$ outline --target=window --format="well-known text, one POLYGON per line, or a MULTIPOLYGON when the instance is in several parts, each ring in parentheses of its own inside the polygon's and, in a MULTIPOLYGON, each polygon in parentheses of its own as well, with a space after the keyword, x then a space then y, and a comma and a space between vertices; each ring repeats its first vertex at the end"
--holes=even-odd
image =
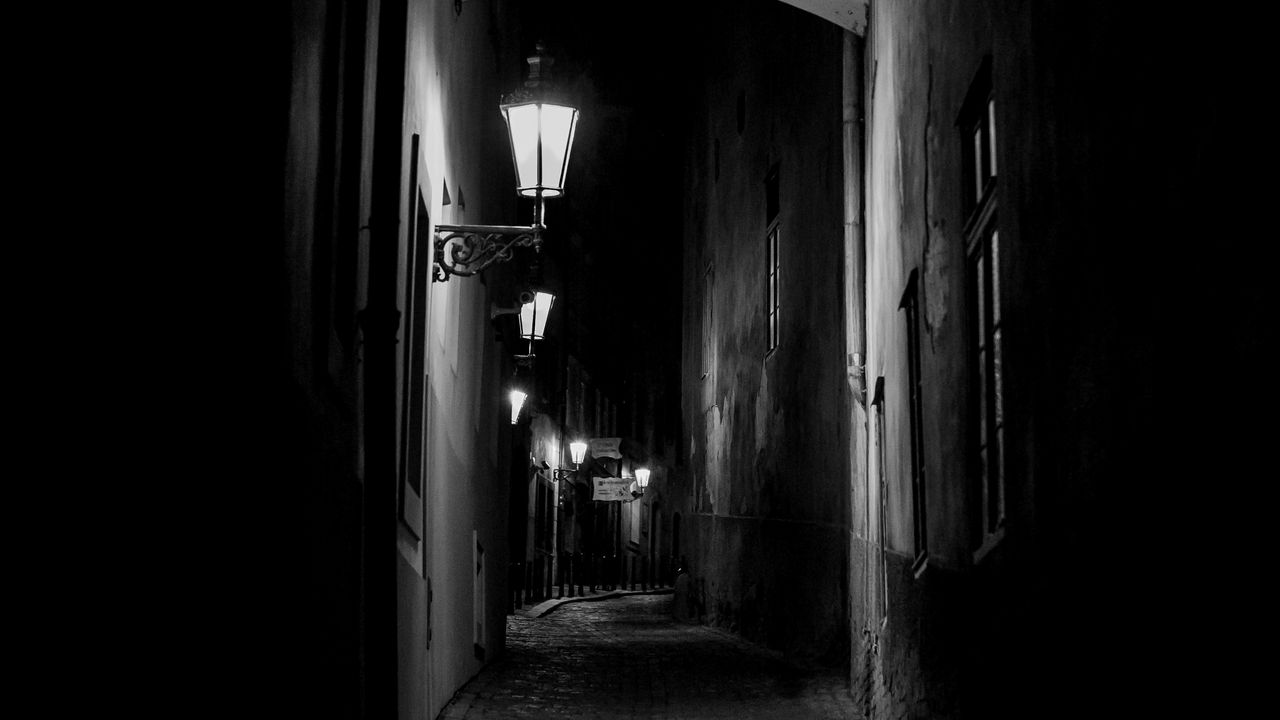
POLYGON ((910 430, 910 466, 913 509, 914 570, 917 574, 923 570, 928 557, 923 428, 923 402, 921 368, 921 343, 920 332, 917 271, 913 270, 909 277, 899 308, 904 311, 908 344, 907 362, 908 368, 908 391, 910 430))
POLYGON ((991 543, 1004 525, 1004 409, 1002 339, 1002 321, 999 278, 999 233, 991 222, 985 227, 990 231, 979 234, 969 252, 968 268, 972 314, 971 359, 975 413, 974 422, 975 459, 979 481, 980 510, 982 538, 978 538, 980 546, 991 543))
MULTIPOLYGON (((877 588, 879 597, 878 606, 882 628, 887 622, 889 607, 888 601, 886 552, 888 544, 885 511, 887 495, 885 445, 885 376, 878 376, 875 382, 872 403, 874 410, 875 451, 877 484, 876 499, 875 532, 871 528, 872 517, 868 516, 868 536, 878 536, 879 556, 879 567, 877 588)), ((868 512, 870 512, 870 488, 868 488, 868 512)))
POLYGON ((544 472, 540 471, 534 474, 533 484, 535 491, 533 500, 534 504, 534 546, 536 550, 549 553, 552 549, 552 537, 554 529, 555 515, 554 494, 551 482, 544 472))
POLYGON ((780 271, 779 236, 778 221, 779 205, 778 167, 775 165, 766 179, 767 259, 767 299, 766 306, 768 329, 768 352, 772 352, 779 345, 780 295, 779 281, 780 271))
POLYGON ((963 162, 965 175, 964 194, 966 212, 972 213, 992 197, 997 175, 996 104, 991 86, 990 73, 990 57, 983 62, 964 102, 958 124, 963 134, 963 162))
POLYGON ((411 143, 410 188, 409 206, 416 210, 409 228, 405 306, 406 310, 403 350, 402 410, 399 466, 400 484, 400 519, 417 540, 421 540, 424 536, 423 479, 426 467, 427 371, 426 341, 427 323, 427 300, 431 286, 432 248, 431 223, 425 202, 418 184, 419 135, 413 134, 411 143))
POLYGON ((965 226, 967 303, 969 308, 969 356, 972 413, 971 422, 975 517, 974 560, 979 562, 1002 536, 1005 521, 1004 400, 1003 375, 1004 370, 1000 275, 1000 236, 997 224, 997 123, 996 102, 991 83, 990 59, 986 57, 968 93, 958 123, 964 139, 965 196, 968 219, 965 226))

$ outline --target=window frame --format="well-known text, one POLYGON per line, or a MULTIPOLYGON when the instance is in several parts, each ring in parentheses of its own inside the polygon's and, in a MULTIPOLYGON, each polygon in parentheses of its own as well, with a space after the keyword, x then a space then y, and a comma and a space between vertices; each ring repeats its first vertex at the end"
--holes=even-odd
POLYGON ((909 277, 898 308, 905 313, 907 341, 908 414, 910 427, 910 444, 913 539, 913 558, 912 571, 918 577, 926 567, 929 555, 928 548, 926 486, 923 427, 923 381, 921 365, 922 347, 920 332, 918 271, 913 269, 909 277))
POLYGON ((971 505, 975 522, 972 533, 973 563, 980 563, 1003 538, 1007 516, 1007 473, 1004 430, 1006 423, 1004 387, 1004 327, 1001 303, 1000 229, 998 223, 998 147, 997 100, 991 80, 991 57, 985 56, 963 104, 957 124, 963 149, 963 187, 965 215, 965 279, 969 326, 966 351, 969 368, 971 473, 973 486, 971 505))

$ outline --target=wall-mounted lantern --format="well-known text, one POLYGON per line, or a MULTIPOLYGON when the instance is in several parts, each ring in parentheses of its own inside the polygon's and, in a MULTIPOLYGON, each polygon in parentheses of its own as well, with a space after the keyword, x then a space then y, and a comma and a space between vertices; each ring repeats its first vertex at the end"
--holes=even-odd
POLYGON ((436 267, 432 278, 438 282, 447 281, 451 275, 470 276, 478 274, 495 262, 504 262, 512 259, 515 247, 532 247, 540 251, 545 199, 562 196, 579 112, 576 108, 549 95, 542 85, 553 60, 545 55, 545 46, 538 42, 535 54, 528 58, 529 74, 524 87, 504 97, 499 107, 506 122, 517 176, 517 195, 534 200, 533 224, 526 226, 437 225, 435 239, 436 267))
POLYGON ((635 469, 635 479, 638 490, 632 493, 636 497, 644 495, 649 484, 650 476, 650 469, 643 467, 635 469))
POLYGON ((575 441, 570 444, 571 457, 575 467, 579 467, 584 460, 588 445, 585 441, 575 441))
POLYGON ((509 395, 511 406, 511 424, 515 425, 518 423, 520 411, 527 397, 527 393, 518 388, 511 388, 509 395))
POLYGON ((557 479, 562 479, 567 478, 579 470, 587 449, 587 443, 580 441, 570 442, 570 447, 571 459, 574 465, 574 469, 558 468, 553 471, 553 476, 557 479))
POLYGON ((556 295, 541 291, 525 291, 520 293, 519 305, 512 307, 502 307, 495 304, 491 307, 490 318, 493 319, 505 314, 517 314, 519 319, 519 333, 521 338, 529 341, 528 354, 515 356, 518 364, 527 367, 534 357, 533 342, 544 339, 548 316, 556 295))
POLYGON ((520 310, 519 316, 520 336, 528 341, 543 340, 548 316, 555 299, 555 295, 542 291, 530 292, 531 298, 523 303, 520 310))

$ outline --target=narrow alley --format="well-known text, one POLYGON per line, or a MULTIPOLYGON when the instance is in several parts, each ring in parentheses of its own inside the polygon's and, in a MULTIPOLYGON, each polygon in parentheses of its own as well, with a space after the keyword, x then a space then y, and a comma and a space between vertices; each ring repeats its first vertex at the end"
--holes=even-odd
POLYGON ((442 712, 441 720, 470 720, 478 718, 779 718, 853 718, 855 709, 840 670, 801 665, 720 629, 676 622, 671 615, 672 595, 668 592, 562 604, 543 615, 517 614, 508 617, 506 656, 490 665, 458 692, 442 712))
MULTIPOLYGON (((1269 544, 1246 536, 1275 522, 1250 519, 1276 470, 1258 461, 1275 442, 1271 244, 1246 216, 1275 203, 1260 150, 1275 133, 1256 100, 1273 86, 1271 40, 1241 41, 1238 26, 1270 27, 1217 9, 1094 0, 726 0, 622 6, 588 0, 294 0, 279 8, 235 11, 240 32, 208 53, 219 72, 206 103, 219 123, 184 135, 160 179, 179 188, 217 159, 216 192, 182 195, 183 221, 164 223, 163 279, 206 268, 217 280, 188 299, 149 290, 110 324, 141 328, 165 342, 163 354, 136 354, 135 365, 175 371, 158 386, 179 406, 151 414, 176 440, 130 431, 118 443, 129 454, 108 480, 168 447, 154 494, 170 524, 142 546, 169 550, 148 575, 198 581, 191 593, 150 603, 184 610, 164 633, 214 620, 222 656, 205 699, 244 695, 216 717, 396 720, 479 718, 866 718, 870 720, 1059 720, 1188 717, 1193 691, 1207 690, 1205 718, 1251 717, 1221 710, 1243 683, 1226 643, 1258 633, 1218 627, 1265 584, 1269 544), (197 340, 190 354, 167 347, 178 328, 197 340), (210 599, 211 611, 188 617, 187 596, 210 599), (181 309, 170 322, 151 322, 152 305, 181 309), (173 262, 171 247, 199 248, 190 262, 173 262)), ((130 354, 114 340, 76 354, 88 377, 98 354, 130 354)), ((179 62, 156 97, 192 84, 179 62)), ((150 608, 127 584, 110 582, 110 592, 150 608)), ((78 553, 107 557, 90 534, 78 553)))

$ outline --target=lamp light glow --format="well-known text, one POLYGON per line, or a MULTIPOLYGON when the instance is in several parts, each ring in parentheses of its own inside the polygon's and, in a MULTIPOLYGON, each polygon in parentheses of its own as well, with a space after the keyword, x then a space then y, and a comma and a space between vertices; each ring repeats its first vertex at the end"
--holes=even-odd
POLYGON ((511 411, 511 424, 517 424, 519 418, 519 414, 524 403, 527 397, 526 393, 518 389, 513 389, 510 391, 511 411))
POLYGON ((517 173, 517 192, 519 196, 529 198, 555 198, 563 195, 569 159, 579 114, 578 109, 568 106, 531 100, 501 105, 501 110, 509 130, 513 159, 517 173))
POLYGON ((642 494, 648 488, 650 477, 650 469, 642 467, 635 470, 635 476, 638 488, 642 494))
POLYGON ((571 455, 573 463, 577 466, 583 462, 588 445, 586 442, 580 441, 575 441, 570 444, 571 455))

